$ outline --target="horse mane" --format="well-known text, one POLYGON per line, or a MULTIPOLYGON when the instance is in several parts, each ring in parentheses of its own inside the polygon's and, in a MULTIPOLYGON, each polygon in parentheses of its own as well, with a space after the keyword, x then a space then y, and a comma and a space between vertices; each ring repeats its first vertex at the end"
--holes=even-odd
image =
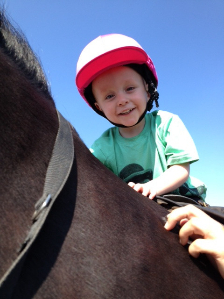
POLYGON ((11 24, 6 16, 4 9, 0 9, 0 46, 4 52, 18 67, 22 71, 25 76, 31 83, 35 87, 41 91, 46 97, 51 99, 51 95, 50 88, 43 70, 40 62, 36 55, 35 55, 22 31, 18 27, 17 29, 11 24))

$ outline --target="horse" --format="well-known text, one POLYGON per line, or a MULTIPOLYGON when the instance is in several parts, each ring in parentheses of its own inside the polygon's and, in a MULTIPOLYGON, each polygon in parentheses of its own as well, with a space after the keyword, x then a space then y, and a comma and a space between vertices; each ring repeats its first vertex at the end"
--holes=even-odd
MULTIPOLYGON (((111 299, 118 298, 210 298, 224 298, 224 285, 221 276, 205 258, 194 259, 189 256, 186 248, 179 244, 177 231, 168 232, 164 228, 164 218, 167 214, 167 210, 132 189, 97 160, 82 141, 75 129, 69 124, 71 134, 73 159, 69 165, 67 175, 36 236, 29 246, 27 237, 33 224, 39 216, 33 216, 36 207, 41 205, 38 200, 42 198, 47 175, 59 129, 59 117, 43 70, 24 35, 19 30, 15 29, 7 17, 5 11, 1 9, 0 14, 0 177, 0 273, 1 280, 0 298, 42 299, 47 298, 111 299), (23 250, 28 247, 28 249, 19 262, 15 263, 23 250)), ((60 172, 60 166, 64 165, 63 154, 69 146, 65 143, 56 168, 47 185, 51 187, 54 182, 54 175, 60 172)), ((43 203, 48 204, 45 198, 41 206, 44 210, 43 203)))

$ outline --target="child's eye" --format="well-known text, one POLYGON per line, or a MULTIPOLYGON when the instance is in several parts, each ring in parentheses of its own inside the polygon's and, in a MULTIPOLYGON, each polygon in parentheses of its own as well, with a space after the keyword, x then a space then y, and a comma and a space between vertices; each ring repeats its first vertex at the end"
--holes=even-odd
POLYGON ((108 94, 110 95, 107 95, 105 99, 108 100, 113 98, 115 96, 112 94, 108 94))
POLYGON ((133 86, 131 86, 127 88, 127 91, 131 91, 135 89, 135 87, 133 86))

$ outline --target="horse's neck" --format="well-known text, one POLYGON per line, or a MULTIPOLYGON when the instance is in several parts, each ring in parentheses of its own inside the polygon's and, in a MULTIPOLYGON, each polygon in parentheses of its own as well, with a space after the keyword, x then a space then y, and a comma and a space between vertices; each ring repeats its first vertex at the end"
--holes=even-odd
POLYGON ((13 73, 12 69, 6 69, 1 60, 0 67, 0 86, 1 90, 0 97, 0 200, 0 234, 1 238, 0 247, 0 277, 5 272, 16 255, 16 252, 23 241, 30 227, 32 214, 34 211, 34 205, 42 193, 46 170, 51 154, 58 126, 57 117, 53 102, 46 100, 41 92, 33 88, 20 74, 13 73))

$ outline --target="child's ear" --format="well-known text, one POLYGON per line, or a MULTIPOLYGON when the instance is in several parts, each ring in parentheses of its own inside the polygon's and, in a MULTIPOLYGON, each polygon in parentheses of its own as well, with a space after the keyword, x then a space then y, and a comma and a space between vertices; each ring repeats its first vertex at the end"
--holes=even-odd
POLYGON ((145 81, 144 79, 144 83, 145 89, 148 93, 148 85, 145 81))
POLYGON ((102 110, 97 102, 94 103, 94 104, 97 109, 101 111, 102 111, 102 110))

